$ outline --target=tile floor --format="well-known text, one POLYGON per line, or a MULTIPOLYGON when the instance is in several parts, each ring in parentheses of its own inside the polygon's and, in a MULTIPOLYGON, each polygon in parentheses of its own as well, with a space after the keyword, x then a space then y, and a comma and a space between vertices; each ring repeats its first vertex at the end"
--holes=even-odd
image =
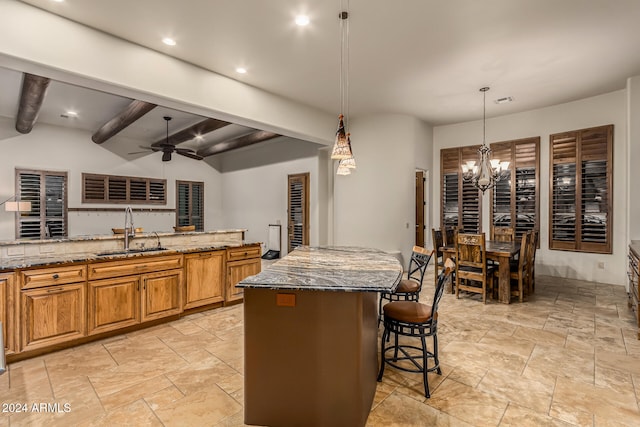
MULTIPOLYGON (((420 374, 400 373, 388 367, 383 382, 379 384, 367 426, 640 426, 640 343, 623 287, 539 276, 536 294, 523 304, 504 305, 493 302, 483 305, 477 296, 463 296, 458 300, 446 293, 441 301, 439 332, 442 375, 430 374, 432 399, 424 399, 420 374)), ((170 323, 12 364, 8 373, 0 377, 0 399, 4 410, 16 410, 7 404, 28 404, 29 413, 0 413, 0 426, 155 426, 243 426, 243 307, 239 305, 192 315, 170 323), (59 404, 48 411, 33 412, 32 403, 59 404)), ((433 274, 427 274, 423 299, 427 302, 432 298, 433 274)))

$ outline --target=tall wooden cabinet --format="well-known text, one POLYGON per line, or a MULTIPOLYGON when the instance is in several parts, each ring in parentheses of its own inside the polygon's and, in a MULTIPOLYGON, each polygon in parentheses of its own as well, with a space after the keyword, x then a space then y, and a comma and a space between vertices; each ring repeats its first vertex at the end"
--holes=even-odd
POLYGON ((184 296, 184 309, 188 309, 205 305, 222 302, 224 301, 224 273, 226 252, 222 250, 212 251, 189 254, 184 256, 186 280, 184 296))
POLYGON ((259 243, 255 245, 247 245, 242 247, 227 249, 227 286, 225 296, 225 302, 229 303, 239 301, 243 299, 243 290, 234 286, 246 277, 257 274, 261 271, 261 257, 260 259, 261 247, 259 243))

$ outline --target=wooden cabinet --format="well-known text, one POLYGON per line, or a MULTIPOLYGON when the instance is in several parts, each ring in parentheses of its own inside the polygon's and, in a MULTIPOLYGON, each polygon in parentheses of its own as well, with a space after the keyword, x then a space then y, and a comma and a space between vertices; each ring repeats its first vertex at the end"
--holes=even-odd
POLYGON ((134 325, 140 323, 140 276, 127 276, 123 277, 93 281, 88 282, 88 334, 92 335, 134 325))
POLYGON ((628 263, 628 287, 629 307, 634 310, 636 316, 636 320, 639 330, 637 336, 640 340, 640 315, 639 296, 640 292, 639 273, 640 247, 640 242, 634 242, 629 246, 628 263))
POLYGON ((2 323, 2 331, 4 339, 5 354, 11 354, 15 350, 14 339, 16 334, 15 313, 15 273, 0 273, 0 320, 2 323))
POLYGON ((175 269, 168 271, 150 274, 146 274, 141 277, 142 290, 141 295, 141 319, 143 322, 182 313, 183 269, 175 269))
POLYGON ((248 245, 242 247, 227 249, 227 283, 225 295, 225 302, 231 302, 238 301, 243 298, 243 290, 234 286, 239 282, 246 277, 257 274, 261 271, 260 244, 248 245))
POLYGON ((89 283, 88 312, 88 333, 91 335, 113 330, 164 317, 179 314, 182 310, 183 275, 182 256, 171 256, 149 257, 90 264, 88 268, 89 283))
POLYGON ((76 283, 41 287, 21 291, 21 350, 25 351, 50 346, 86 336, 86 282, 76 283))
POLYGON ((198 253, 185 255, 184 259, 185 265, 185 276, 184 309, 188 309, 205 305, 224 301, 224 286, 225 250, 198 253))

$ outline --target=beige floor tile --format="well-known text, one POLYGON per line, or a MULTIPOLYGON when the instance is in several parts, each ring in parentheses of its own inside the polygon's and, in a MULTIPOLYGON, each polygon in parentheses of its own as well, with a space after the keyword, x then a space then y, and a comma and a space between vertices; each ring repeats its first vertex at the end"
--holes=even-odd
POLYGON ((536 343, 554 346, 564 346, 566 339, 566 333, 559 333, 536 328, 522 327, 518 327, 512 337, 517 338, 525 339, 536 343))
POLYGON ((470 425, 461 420, 457 420, 448 414, 444 414, 434 408, 417 401, 393 393, 372 410, 365 426, 372 427, 382 426, 397 427, 449 426, 466 426, 470 425))
POLYGON ((233 368, 214 356, 210 356, 209 359, 203 360, 195 364, 179 368, 167 373, 166 377, 185 394, 190 394, 195 392, 212 386, 220 381, 226 381, 238 374, 233 368))
POLYGON ((521 406, 511 403, 508 407, 499 425, 501 427, 540 427, 544 426, 553 427, 571 427, 575 425, 548 416, 521 406))
POLYGON ((217 424, 226 418, 239 412, 242 410, 242 406, 218 387, 214 386, 191 394, 171 403, 162 406, 155 410, 157 416, 165 426, 209 426, 217 424))
POLYGON ((446 379, 428 401, 428 405, 450 415, 476 426, 497 426, 505 411, 508 404, 508 400, 502 399, 468 386, 449 379, 446 379))
POLYGON ((100 400, 103 406, 106 411, 111 411, 116 408, 128 405, 140 399, 148 396, 154 394, 157 390, 161 390, 172 387, 174 385, 163 375, 158 376, 108 395, 100 397, 100 400))
POLYGON ((550 406, 554 389, 552 385, 500 370, 494 368, 489 370, 477 387, 478 390, 512 402, 540 413, 546 413, 550 406))
POLYGON ((183 398, 184 394, 175 386, 171 386, 162 390, 157 391, 144 399, 152 410, 154 411, 162 407, 165 407, 183 398))
POLYGON ((128 426, 135 427, 140 426, 151 427, 163 425, 153 412, 143 400, 138 400, 123 407, 118 408, 118 410, 111 411, 100 417, 77 424, 77 427, 97 427, 128 426))
POLYGON ((640 365, 638 357, 634 355, 627 355, 619 353, 602 350, 600 351, 596 351, 595 358, 597 366, 607 368, 623 370, 636 375, 640 375, 640 365))
POLYGON ((528 362, 528 366, 541 370, 545 370, 556 375, 580 380, 586 383, 594 384, 594 372, 595 366, 593 353, 585 352, 552 346, 542 345, 536 345, 528 362))

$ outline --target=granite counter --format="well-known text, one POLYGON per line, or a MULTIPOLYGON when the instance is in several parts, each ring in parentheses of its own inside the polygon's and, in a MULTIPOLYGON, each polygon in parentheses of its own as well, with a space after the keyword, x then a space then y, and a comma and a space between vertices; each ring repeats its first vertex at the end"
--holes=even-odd
POLYGON ((377 350, 378 323, 377 318, 377 292, 394 290, 402 276, 402 266, 394 256, 374 249, 339 247, 300 247, 259 274, 242 280, 238 286, 244 287, 245 367, 245 424, 289 426, 365 426, 375 393, 378 367, 377 350))

